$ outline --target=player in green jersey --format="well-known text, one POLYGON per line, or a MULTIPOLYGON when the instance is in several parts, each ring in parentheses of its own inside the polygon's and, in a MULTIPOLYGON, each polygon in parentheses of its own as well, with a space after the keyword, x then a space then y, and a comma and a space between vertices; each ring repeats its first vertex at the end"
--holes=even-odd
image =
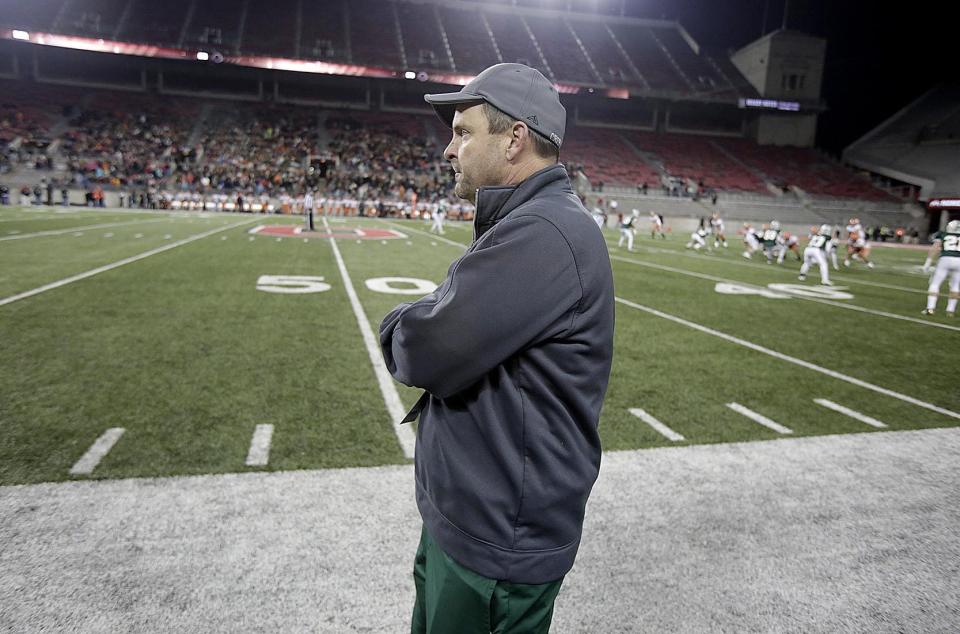
POLYGON ((933 316, 943 281, 949 278, 949 294, 946 309, 946 315, 951 317, 955 315, 958 301, 960 297, 960 220, 953 220, 948 222, 945 230, 934 234, 933 242, 923 267, 924 273, 929 272, 934 258, 939 257, 936 267, 930 280, 926 309, 921 313, 933 316))

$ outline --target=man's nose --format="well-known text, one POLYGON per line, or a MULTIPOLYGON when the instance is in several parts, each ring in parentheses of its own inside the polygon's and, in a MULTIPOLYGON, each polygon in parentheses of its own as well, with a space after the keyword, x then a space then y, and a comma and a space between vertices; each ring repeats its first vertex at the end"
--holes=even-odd
POLYGON ((443 155, 445 159, 449 161, 457 158, 456 136, 454 136, 448 144, 444 150, 443 155))

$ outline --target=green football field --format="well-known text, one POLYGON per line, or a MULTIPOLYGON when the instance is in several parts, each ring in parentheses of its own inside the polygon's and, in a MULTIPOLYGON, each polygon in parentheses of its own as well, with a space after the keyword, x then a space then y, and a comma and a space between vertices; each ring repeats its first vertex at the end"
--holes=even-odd
MULTIPOLYGON (((0 207, 0 485, 63 480, 380 465, 409 462, 408 429, 395 426, 396 414, 415 402, 419 390, 381 380, 360 324, 362 315, 375 337, 380 319, 395 305, 443 279, 449 265, 472 239, 471 225, 449 223, 444 237, 430 235, 424 222, 330 219, 335 240, 292 232, 301 220, 270 216, 0 207)), ((618 232, 608 231, 618 301, 614 365, 600 425, 605 450, 951 426, 960 422, 960 392, 955 365, 960 344, 960 323, 943 316, 921 317, 926 287, 921 251, 875 247, 876 270, 856 265, 832 274, 836 287, 820 288, 816 270, 803 282, 797 281, 798 262, 789 254, 783 267, 743 259, 739 242, 707 254, 684 250, 682 237, 654 241, 640 232, 634 253, 616 247, 618 232)))

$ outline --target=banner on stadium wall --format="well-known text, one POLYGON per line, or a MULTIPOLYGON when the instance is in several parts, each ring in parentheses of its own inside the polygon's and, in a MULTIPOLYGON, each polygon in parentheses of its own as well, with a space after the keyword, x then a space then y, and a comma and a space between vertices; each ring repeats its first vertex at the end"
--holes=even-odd
POLYGON ((929 200, 927 204, 929 209, 960 209, 960 197, 954 198, 934 198, 929 200))

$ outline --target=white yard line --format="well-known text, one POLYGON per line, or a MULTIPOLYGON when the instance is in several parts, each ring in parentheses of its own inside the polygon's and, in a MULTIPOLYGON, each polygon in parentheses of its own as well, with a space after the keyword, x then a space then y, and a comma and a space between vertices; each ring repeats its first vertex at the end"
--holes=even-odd
POLYGON ((960 413, 952 411, 892 390, 887 389, 833 370, 782 353, 673 315, 617 297, 616 301, 624 305, 720 338, 727 341, 805 368, 818 372, 839 380, 945 415, 960 420, 960 413))
POLYGON ((268 463, 274 427, 272 424, 257 424, 251 442, 245 464, 248 466, 266 466, 268 463))
POLYGON ((674 431, 641 408, 629 408, 629 412, 647 424, 662 435, 672 441, 676 442, 685 440, 684 436, 674 431))
POLYGON ((793 434, 792 430, 738 403, 732 402, 725 404, 728 408, 772 430, 781 434, 793 434))
POLYGON ((101 435, 87 451, 73 466, 69 472, 72 475, 88 475, 92 472, 125 432, 125 428, 109 428, 101 435))
MULTIPOLYGON (((392 377, 386 367, 377 339, 373 333, 368 319, 357 295, 334 237, 329 239, 339 271, 372 365, 397 438, 406 458, 413 458, 415 449, 415 437, 410 425, 399 423, 407 413, 401 402, 392 377)), ((331 231, 327 218, 323 216, 322 221, 327 232, 331 231)))
POLYGON ((84 230, 89 230, 139 224, 170 221, 166 218, 161 219, 153 219, 112 223, 108 223, 96 225, 79 226, 65 229, 44 231, 39 232, 2 237, 0 237, 0 241, 6 241, 58 235, 84 230))
MULTIPOLYGON (((872 315, 905 321, 925 326, 960 332, 960 327, 930 321, 863 307, 831 300, 814 298, 791 294, 793 298, 837 307, 872 315)), ((627 263, 717 282, 735 284, 765 290, 765 287, 750 283, 669 266, 619 256, 611 255, 611 259, 627 263)))
POLYGON ((253 222, 255 220, 248 220, 243 222, 233 224, 218 228, 165 245, 79 274, 5 298, 0 299, 0 306, 2 306, 91 277, 152 256, 178 247, 203 238, 253 222))
POLYGON ((877 428, 887 428, 886 424, 878 420, 846 407, 838 404, 826 399, 819 398, 814 400, 815 403, 853 418, 877 428))
MULTIPOLYGON (((716 262, 728 265, 747 267, 754 270, 774 271, 791 275, 797 275, 797 270, 786 269, 781 266, 773 266, 751 261, 743 261, 707 256, 701 254, 644 245, 637 243, 634 247, 664 254, 692 258, 713 263, 716 262)), ((912 288, 876 282, 865 281, 857 278, 843 277, 832 273, 831 278, 846 284, 863 285, 918 294, 927 295, 926 289, 912 288)), ((616 248, 616 244, 612 238, 605 236, 608 246, 616 248)))

